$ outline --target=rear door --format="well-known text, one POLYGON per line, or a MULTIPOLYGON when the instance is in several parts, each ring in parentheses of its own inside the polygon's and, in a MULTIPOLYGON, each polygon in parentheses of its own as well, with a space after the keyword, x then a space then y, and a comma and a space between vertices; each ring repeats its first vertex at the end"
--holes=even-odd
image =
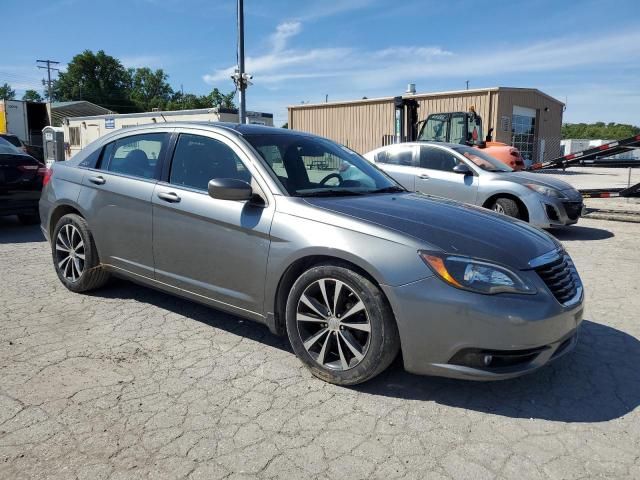
POLYGON ((416 169, 416 190, 423 193, 444 197, 467 203, 475 203, 478 190, 478 177, 474 175, 464 175, 453 171, 454 167, 462 162, 450 149, 427 145, 420 145, 419 150, 419 161, 420 167, 416 169))
POLYGON ((152 228, 152 210, 151 199, 162 165, 161 160, 168 147, 170 131, 154 131, 123 136, 104 146, 101 153, 99 165, 85 174, 79 202, 86 210, 87 221, 95 239, 101 261, 114 267, 148 277, 153 279, 152 228))
POLYGON ((275 207, 273 200, 262 206, 246 201, 234 201, 214 199, 208 195, 207 186, 210 179, 217 178, 235 178, 251 183, 254 190, 259 189, 266 198, 268 190, 247 156, 233 141, 217 133, 195 129, 185 129, 179 134, 168 173, 157 186, 153 198, 153 240, 157 280, 207 298, 225 306, 231 306, 259 317, 263 308, 266 267, 270 242, 269 235, 275 207))
POLYGON ((410 191, 416 191, 415 177, 418 164, 416 152, 417 147, 409 144, 400 144, 390 146, 380 150, 374 154, 374 160, 377 165, 385 171, 400 184, 410 191))

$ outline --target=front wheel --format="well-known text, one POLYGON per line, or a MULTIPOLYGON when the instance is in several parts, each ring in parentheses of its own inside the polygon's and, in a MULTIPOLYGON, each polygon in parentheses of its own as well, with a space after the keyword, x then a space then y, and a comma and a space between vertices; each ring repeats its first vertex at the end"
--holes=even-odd
POLYGON ((492 207, 495 212, 509 216, 514 218, 523 219, 523 216, 518 205, 515 200, 508 198, 502 197, 497 199, 496 199, 492 207))
POLYGON ((314 267, 303 273, 294 284, 289 294, 286 309, 287 332, 294 352, 316 377, 331 383, 341 385, 354 385, 373 378, 389 366, 397 355, 400 344, 399 337, 393 314, 381 290, 365 277, 342 265, 327 264, 314 267))

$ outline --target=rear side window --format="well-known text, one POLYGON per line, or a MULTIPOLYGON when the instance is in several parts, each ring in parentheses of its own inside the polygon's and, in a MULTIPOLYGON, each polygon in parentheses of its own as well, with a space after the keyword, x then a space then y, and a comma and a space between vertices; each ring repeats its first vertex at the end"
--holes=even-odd
POLYGON ((13 135, 2 135, 0 138, 4 139, 16 147, 21 147, 21 142, 19 138, 17 136, 13 135))
POLYGON ((117 140, 105 147, 105 154, 108 149, 112 149, 112 153, 108 156, 104 154, 101 164, 103 169, 106 164, 106 170, 117 173, 149 179, 153 179, 163 151, 166 147, 168 134, 164 133, 151 133, 149 134, 136 135, 117 140), (109 158, 108 162, 104 162, 109 158))
POLYGON ((399 146, 383 150, 376 154, 375 161, 379 163, 406 166, 417 166, 417 163, 414 157, 414 147, 399 146))
POLYGON ((207 191, 209 180, 219 178, 239 179, 247 182, 251 182, 251 175, 242 162, 229 145, 215 139, 198 135, 186 134, 180 134, 172 160, 169 183, 173 184, 207 191))
POLYGON ((419 159, 421 168, 444 171, 453 171, 453 168, 460 163, 456 156, 450 151, 443 149, 425 146, 421 146, 419 159))

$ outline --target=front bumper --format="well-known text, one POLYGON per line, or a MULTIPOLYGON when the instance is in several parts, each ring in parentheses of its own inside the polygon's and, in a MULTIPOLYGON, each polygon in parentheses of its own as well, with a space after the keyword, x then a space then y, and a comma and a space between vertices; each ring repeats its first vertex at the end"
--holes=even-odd
POLYGON ((549 198, 551 197, 536 196, 536 199, 525 204, 529 212, 529 223, 542 228, 561 227, 576 224, 582 215, 584 210, 584 205, 582 200, 572 200, 549 198))
POLYGON ((565 307, 558 302, 541 281, 536 283, 537 293, 533 295, 516 295, 512 294, 482 295, 453 288, 436 277, 432 277, 399 287, 382 286, 395 313, 400 335, 405 369, 411 373, 477 380, 494 380, 512 378, 536 370, 570 351, 576 345, 578 329, 583 317, 583 297, 571 307, 565 307), (480 359, 491 354, 491 361, 487 365, 461 361, 467 352, 478 353, 480 359))

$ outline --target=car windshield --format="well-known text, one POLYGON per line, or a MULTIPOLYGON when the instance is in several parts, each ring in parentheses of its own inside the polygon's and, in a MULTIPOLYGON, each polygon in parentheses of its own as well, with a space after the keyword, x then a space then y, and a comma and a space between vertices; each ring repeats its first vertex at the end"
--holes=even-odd
POLYGON ((457 146, 452 148, 469 160, 475 165, 483 170, 493 172, 511 172, 514 170, 502 162, 488 155, 479 149, 465 146, 457 146))
POLYGON ((248 134, 243 136, 260 154, 273 171, 289 194, 295 196, 341 196, 404 191, 404 188, 352 150, 325 139, 299 134, 248 134))
POLYGON ((3 138, 0 138, 0 154, 18 154, 23 155, 24 153, 9 142, 3 138))

